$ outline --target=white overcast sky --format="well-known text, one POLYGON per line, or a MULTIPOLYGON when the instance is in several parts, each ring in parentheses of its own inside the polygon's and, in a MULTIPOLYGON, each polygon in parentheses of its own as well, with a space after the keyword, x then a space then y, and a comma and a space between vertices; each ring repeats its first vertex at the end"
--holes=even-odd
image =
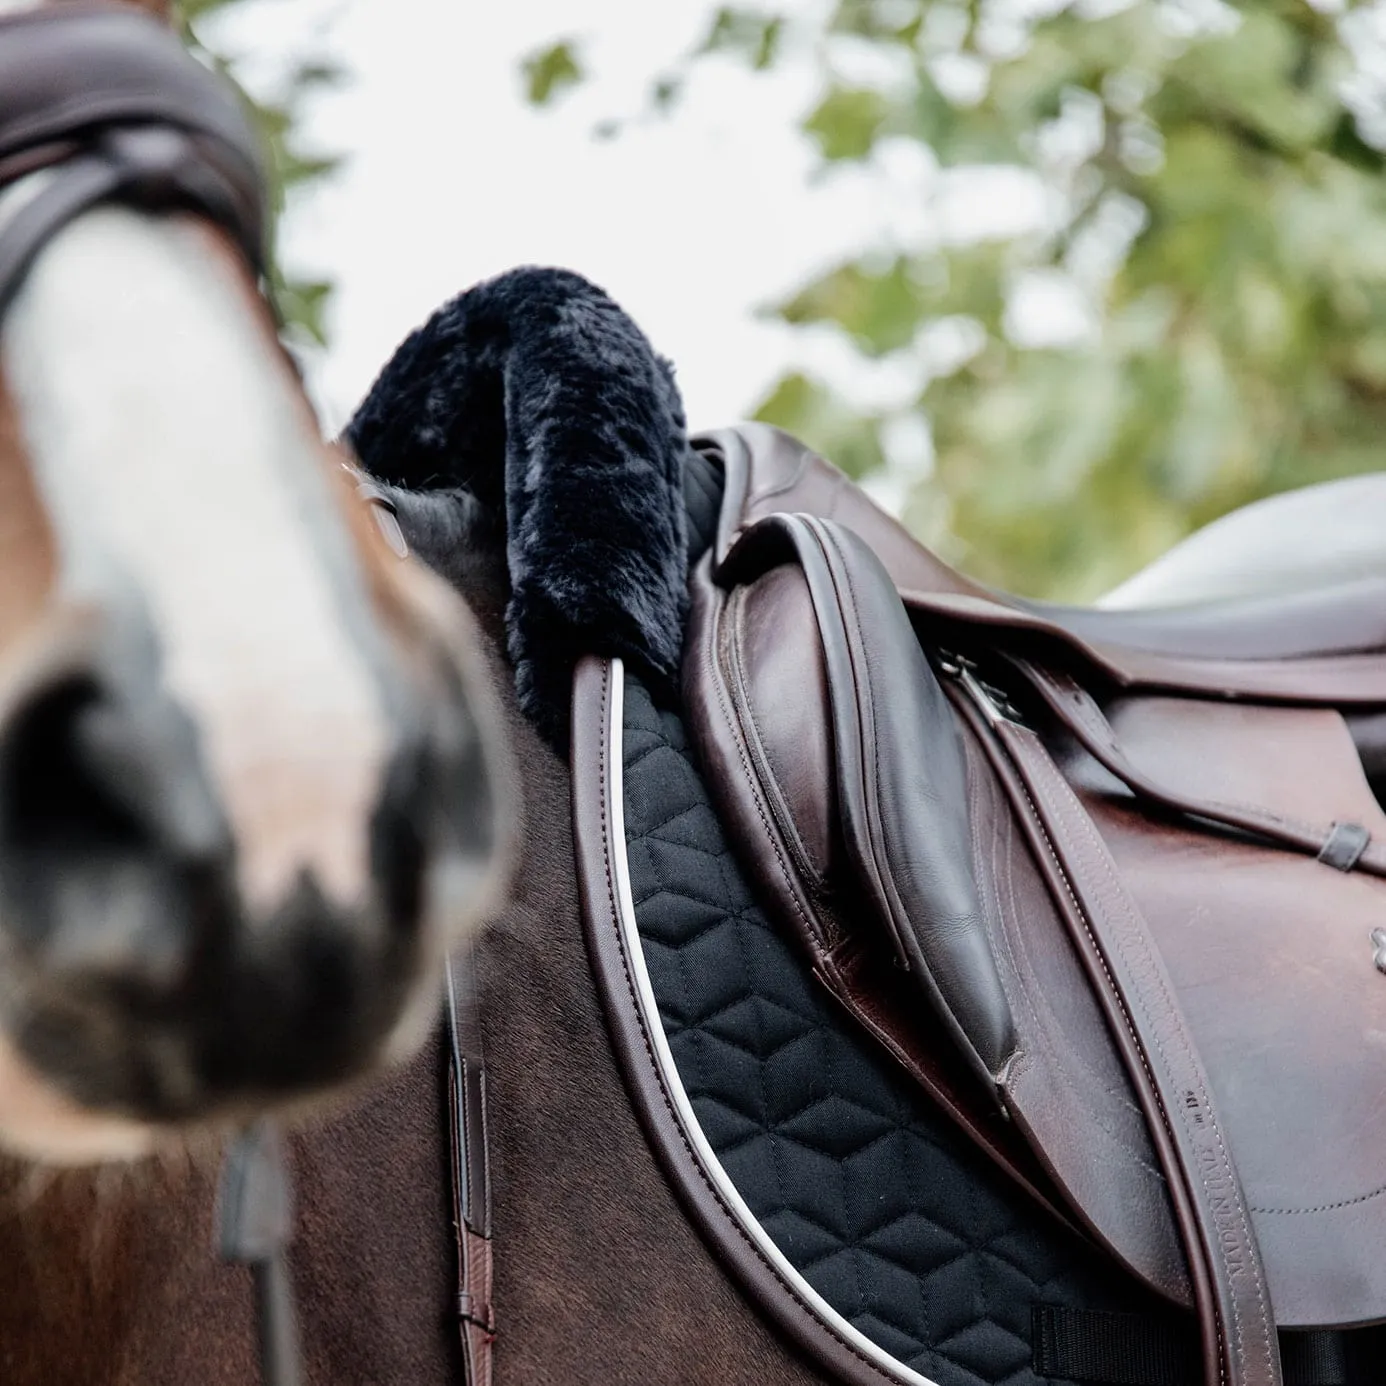
POLYGON ((838 178, 811 188, 812 151, 793 127, 814 94, 808 63, 767 80, 719 63, 701 74, 677 119, 637 127, 611 142, 592 139, 594 124, 641 110, 646 82, 703 31, 714 6, 705 0, 525 0, 511 5, 463 0, 251 0, 230 10, 217 35, 222 46, 250 56, 262 77, 328 23, 329 48, 354 74, 348 87, 315 103, 309 135, 319 145, 348 155, 337 182, 292 211, 285 229, 285 255, 293 265, 330 273, 338 283, 330 353, 313 367, 315 391, 329 426, 342 422, 401 337, 446 299, 479 279, 524 262, 565 265, 593 278, 622 303, 678 368, 694 426, 731 422, 747 411, 797 350, 789 333, 755 317, 754 308, 886 225, 918 220, 931 171, 905 152, 894 179, 838 178), (516 69, 521 56, 552 37, 579 35, 599 80, 544 113, 526 107, 516 69))
MULTIPOLYGON (((694 428, 732 422, 747 412, 788 364, 803 364, 907 426, 887 445, 898 468, 928 466, 913 404, 925 374, 924 344, 867 367, 829 330, 797 334, 757 316, 755 310, 842 255, 873 244, 918 246, 1037 224, 1046 214, 1037 183, 1019 176, 938 175, 926 150, 911 140, 887 142, 867 168, 846 168, 815 180, 813 150, 795 126, 813 102, 818 81, 810 61, 789 61, 773 76, 746 74, 734 62, 706 62, 674 119, 638 124, 613 141, 592 138, 595 124, 642 111, 648 80, 706 31, 716 0, 246 0, 221 16, 217 44, 246 57, 251 80, 270 82, 287 56, 322 43, 352 74, 346 88, 316 101, 307 133, 311 141, 348 159, 336 182, 290 210, 283 233, 290 265, 329 274, 337 283, 330 352, 310 364, 314 392, 329 428, 343 423, 399 340, 445 300, 480 279, 525 262, 565 265, 605 286, 677 365, 694 428), (522 100, 520 57, 562 35, 578 37, 596 79, 549 111, 535 112, 522 100)), ((1356 11, 1354 45, 1365 62, 1359 102, 1386 141, 1386 3, 1356 11)), ((1027 286, 1016 309, 1027 336, 1061 338, 1087 330, 1068 293, 1042 281, 1027 286)), ((1198 27, 1237 15, 1220 0, 1163 0, 1198 27)), ((854 79, 890 85, 880 52, 860 50, 854 79)), ((1010 0, 1014 10, 1050 9, 1055 0, 1010 0)), ((829 0, 797 0, 796 12, 809 16, 829 0)), ((838 44, 834 62, 850 68, 853 52, 838 44)), ((1088 10, 1124 0, 1084 0, 1088 10)), ((1335 11, 1343 0, 1312 0, 1335 11)))

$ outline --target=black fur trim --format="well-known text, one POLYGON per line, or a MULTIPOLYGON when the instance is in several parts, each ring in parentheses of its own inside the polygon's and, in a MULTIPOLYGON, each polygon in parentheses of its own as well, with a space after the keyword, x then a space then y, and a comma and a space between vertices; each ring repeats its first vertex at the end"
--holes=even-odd
POLYGON ((404 342, 378 379, 345 433, 365 468, 381 481, 414 489, 463 486, 489 507, 504 504, 511 593, 506 625, 521 704, 553 743, 564 744, 572 668, 583 652, 620 657, 666 693, 675 687, 686 606, 686 535, 681 476, 688 447, 683 407, 669 364, 657 356, 637 326, 606 294, 576 274, 559 269, 520 268, 473 288, 449 303, 404 342))

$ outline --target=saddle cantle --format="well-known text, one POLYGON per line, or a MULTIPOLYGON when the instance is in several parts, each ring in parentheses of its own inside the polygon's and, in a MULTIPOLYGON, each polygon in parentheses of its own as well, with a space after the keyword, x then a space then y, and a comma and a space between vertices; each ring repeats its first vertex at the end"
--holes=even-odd
POLYGON ((766 902, 797 935, 825 986, 1013 1179, 1169 1299, 1199 1311, 1208 1383, 1279 1383, 1276 1328, 1344 1327, 1386 1320, 1386 1105, 1380 1098, 1386 1042, 1386 984, 1376 932, 1386 919, 1386 820, 1362 769, 1386 702, 1386 583, 1370 580, 1276 602, 1241 601, 1166 613, 1071 611, 1001 596, 969 582, 920 546, 829 464, 777 431, 753 425, 700 440, 726 467, 718 538, 695 572, 684 680, 689 720, 711 791, 766 902))

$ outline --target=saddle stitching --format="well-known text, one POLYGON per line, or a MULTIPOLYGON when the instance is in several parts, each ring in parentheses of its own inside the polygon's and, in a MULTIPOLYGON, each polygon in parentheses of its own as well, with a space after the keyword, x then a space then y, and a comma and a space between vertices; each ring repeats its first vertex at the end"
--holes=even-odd
MULTIPOLYGON (((789 476, 773 485, 747 496, 748 503, 747 510, 756 504, 771 500, 775 497, 790 492, 800 484, 803 474, 808 468, 811 455, 805 454, 796 461, 794 470, 789 476)), ((743 524, 739 527, 743 530, 749 528, 750 524, 743 524)))
POLYGON ((723 637, 720 629, 713 633, 712 647, 703 654, 704 664, 710 674, 723 722, 731 734, 743 775, 767 840, 771 846, 779 872, 786 886, 795 911, 810 936, 819 937, 821 932, 816 926, 816 922, 804 909, 794 888, 793 877, 785 861, 778 834, 774 829, 760 790, 758 779, 748 761, 738 720, 729 705, 714 650, 721 642, 723 637))
MULTIPOLYGON (((819 523, 813 523, 811 531, 825 557, 825 564, 839 602, 838 618, 844 636, 843 645, 852 664, 853 682, 856 688, 871 689, 870 665, 859 646, 858 634, 861 629, 860 607, 852 577, 851 565, 846 563, 838 537, 819 523), (851 623, 841 618, 840 607, 848 604, 854 619, 851 623)), ((859 734, 871 747, 871 782, 865 786, 864 803, 874 841, 882 836, 881 824, 876 813, 879 803, 877 789, 881 780, 879 739, 875 734, 873 698, 857 696, 854 700, 860 721, 859 734), (871 726, 865 725, 867 717, 871 719, 871 726)), ((893 913, 898 917, 907 917, 892 874, 881 869, 876 861, 873 841, 871 871, 889 898, 893 913)), ((900 926, 894 918, 887 921, 892 934, 899 933, 900 926)), ((864 756, 862 762, 865 771, 866 761, 864 756)))
POLYGON ((1338 1210, 1367 1202, 1386 1194, 1386 1184, 1366 1193, 1354 1197, 1316 1206, 1287 1208, 1252 1205, 1250 1211, 1257 1214, 1286 1216, 1309 1215, 1338 1210))

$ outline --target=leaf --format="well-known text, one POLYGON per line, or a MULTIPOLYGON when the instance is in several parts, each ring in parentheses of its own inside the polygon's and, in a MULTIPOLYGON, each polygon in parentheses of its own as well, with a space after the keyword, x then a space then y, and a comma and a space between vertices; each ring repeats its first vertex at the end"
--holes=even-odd
POLYGON ((285 321, 321 346, 327 345, 326 314, 334 288, 330 281, 290 279, 274 283, 275 300, 285 321))
POLYGON ((723 7, 698 51, 672 72, 682 78, 708 53, 734 53, 751 66, 773 66, 788 47, 780 21, 795 23, 795 53, 817 54, 822 88, 803 126, 825 163, 856 161, 864 188, 878 175, 890 186, 880 206, 899 206, 901 169, 945 167, 949 178, 917 195, 947 211, 974 163, 1012 163, 1027 177, 974 183, 975 197, 1007 197, 991 188, 1043 188, 1043 203, 1022 229, 982 243, 956 244, 956 226, 902 217, 847 251, 771 310, 791 326, 839 332, 855 356, 841 378, 789 373, 761 404, 759 416, 797 433, 858 477, 887 468, 880 399, 898 400, 901 363, 936 362, 924 399, 935 448, 933 473, 923 482, 902 471, 892 479, 908 522, 971 572, 1006 589, 1087 600, 1218 514, 1279 489, 1380 467, 1386 397, 1386 153, 1368 143, 1343 101, 1348 55, 1329 7, 1293 0, 1236 5, 1236 33, 1176 33, 1166 0, 1128 0, 1120 6, 994 5, 984 0, 837 0, 824 11, 723 7), (1078 285, 1101 327, 1099 343, 1063 350, 1020 349, 1002 331, 1010 285, 1052 272, 1078 285), (985 344, 976 354, 948 353, 946 319, 966 320, 985 344), (947 78, 950 55, 984 76, 966 101, 947 78), (1029 15, 1003 43, 986 32, 1002 8, 1029 15), (1146 131, 1151 157, 1131 159, 1130 131, 1146 131), (888 92, 858 74, 891 72, 888 92), (1118 212, 1136 207, 1148 214, 1139 227, 1118 212))
POLYGON ((881 269, 859 261, 842 265, 815 280, 775 311, 785 321, 797 324, 832 322, 851 335, 862 349, 872 356, 884 355, 912 342, 924 316, 924 294, 928 292, 928 286, 916 278, 914 265, 903 259, 896 259, 881 269))
POLYGON ((778 54, 785 29, 785 18, 779 14, 733 7, 723 7, 716 12, 706 35, 694 53, 699 56, 719 52, 730 52, 743 58, 755 70, 763 71, 772 66, 778 54))
POLYGON ((791 373, 779 381, 754 413, 756 419, 786 429, 829 457, 850 476, 860 478, 880 469, 885 462, 880 442, 878 420, 863 416, 845 404, 830 388, 799 373, 791 373))
POLYGON ((1334 158, 1374 175, 1380 175, 1386 168, 1386 152, 1364 141, 1359 131, 1356 119, 1344 110, 1339 116, 1327 146, 1334 158))
POLYGON ((840 0, 827 25, 828 32, 851 34, 912 46, 916 43, 924 23, 926 5, 925 0, 840 0))
POLYGON ((861 160, 868 156, 891 116, 891 105, 881 93, 872 89, 834 86, 804 121, 802 128, 816 142, 823 157, 829 161, 861 160))
POLYGON ((340 88, 346 81, 348 74, 340 64, 326 61, 317 56, 309 56, 295 65, 290 76, 290 88, 299 96, 309 91, 340 88))
POLYGON ((566 91, 580 84, 585 75, 576 42, 571 39, 563 39, 531 53, 522 60, 526 99, 533 105, 541 107, 549 105, 566 91))

